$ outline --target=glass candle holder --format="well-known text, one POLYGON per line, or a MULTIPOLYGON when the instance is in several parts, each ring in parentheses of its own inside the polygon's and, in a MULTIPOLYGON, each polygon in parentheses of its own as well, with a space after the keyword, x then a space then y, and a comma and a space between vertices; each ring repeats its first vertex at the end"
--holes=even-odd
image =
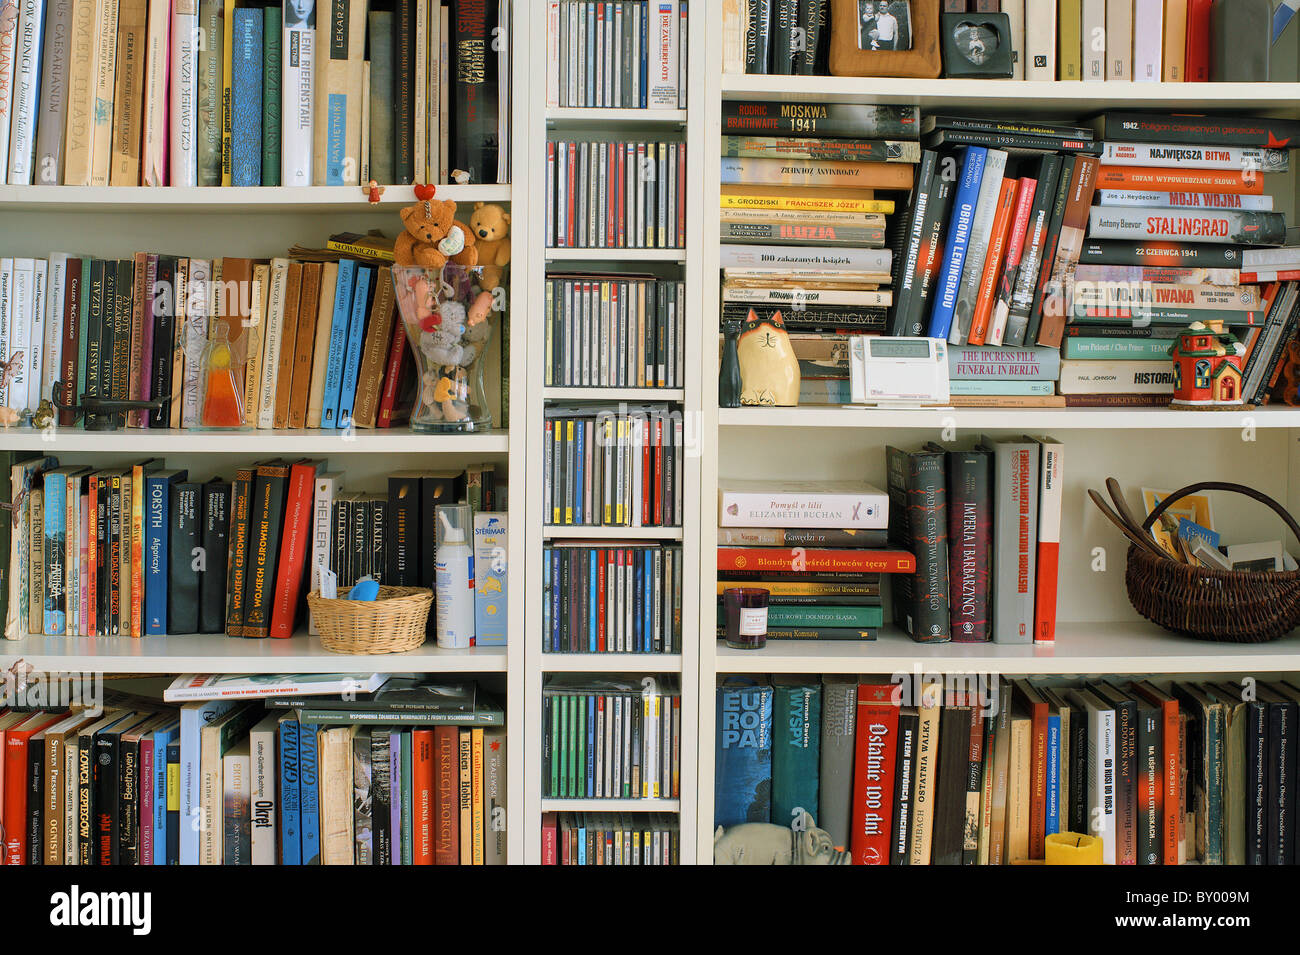
POLYGON ((766 645, 769 594, 768 590, 760 588, 731 588, 724 591, 724 604, 726 616, 726 645, 732 648, 749 650, 762 648, 766 645))

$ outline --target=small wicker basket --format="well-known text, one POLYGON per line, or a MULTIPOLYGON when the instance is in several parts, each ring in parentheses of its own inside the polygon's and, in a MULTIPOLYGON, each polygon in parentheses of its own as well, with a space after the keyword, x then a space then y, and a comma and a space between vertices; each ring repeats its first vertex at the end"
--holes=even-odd
MULTIPOLYGON (((1300 571, 1228 571, 1188 565, 1131 544, 1128 553, 1126 576, 1127 593, 1134 608, 1149 620, 1169 630, 1204 640, 1243 643, 1261 643, 1279 639, 1300 625, 1300 571)), ((1280 517, 1294 536, 1300 540, 1300 528, 1292 516, 1273 499, 1251 488, 1224 482, 1203 482, 1180 489, 1164 498, 1141 525, 1146 532, 1167 508, 1185 496, 1204 490, 1223 490, 1243 494, 1270 507, 1280 517)))
POLYGON ((320 635, 323 648, 331 652, 347 654, 374 654, 403 652, 419 648, 425 641, 428 616, 433 602, 433 592, 426 588, 380 586, 377 601, 322 598, 317 591, 307 595, 308 606, 320 635))

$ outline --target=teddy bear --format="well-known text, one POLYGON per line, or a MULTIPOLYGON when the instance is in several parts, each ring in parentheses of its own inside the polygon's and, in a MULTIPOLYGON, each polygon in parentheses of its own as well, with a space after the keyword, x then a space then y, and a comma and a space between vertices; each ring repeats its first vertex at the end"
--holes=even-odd
POLYGON ((468 268, 474 267, 478 260, 475 237, 470 227, 455 219, 457 205, 453 200, 438 201, 429 198, 402 209, 399 213, 405 230, 395 239, 394 262, 396 266, 415 266, 430 269, 441 269, 449 260, 468 268))
POLYGON ((469 220, 470 229, 476 241, 478 262, 482 267, 480 287, 485 290, 491 290, 499 286, 502 276, 502 270, 511 260, 511 242, 509 236, 511 217, 500 204, 477 202, 469 220))
POLYGON ((456 301, 442 302, 439 311, 441 321, 422 331, 420 338, 420 350, 432 365, 469 367, 480 350, 475 344, 464 340, 467 327, 467 314, 464 304, 456 301))

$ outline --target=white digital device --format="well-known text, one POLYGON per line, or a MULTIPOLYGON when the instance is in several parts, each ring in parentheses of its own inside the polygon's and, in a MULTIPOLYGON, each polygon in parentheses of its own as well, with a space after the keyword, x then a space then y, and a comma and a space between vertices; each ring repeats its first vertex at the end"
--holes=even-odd
POLYGON ((897 408, 947 404, 950 400, 947 344, 942 338, 853 336, 850 341, 850 370, 851 400, 855 403, 897 408))

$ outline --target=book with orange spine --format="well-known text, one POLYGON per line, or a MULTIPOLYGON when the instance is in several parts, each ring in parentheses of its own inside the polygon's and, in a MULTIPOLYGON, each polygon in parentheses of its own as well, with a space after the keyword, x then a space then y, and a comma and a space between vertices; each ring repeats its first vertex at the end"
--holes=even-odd
POLYGON ((1211 170, 1188 168, 1156 168, 1121 166, 1099 167, 1096 188, 1112 190, 1146 190, 1164 192, 1186 192, 1255 195, 1263 195, 1263 174, 1239 170, 1211 170))
POLYGON ((916 561, 912 554, 902 550, 874 549, 828 549, 723 547, 717 549, 717 570, 724 571, 803 572, 828 573, 910 573, 915 571, 916 561))
POLYGON ((1001 186, 991 233, 968 343, 975 346, 984 344, 993 307, 997 282, 1001 273, 1015 211, 1019 181, 1013 178, 1005 178, 1001 186))

